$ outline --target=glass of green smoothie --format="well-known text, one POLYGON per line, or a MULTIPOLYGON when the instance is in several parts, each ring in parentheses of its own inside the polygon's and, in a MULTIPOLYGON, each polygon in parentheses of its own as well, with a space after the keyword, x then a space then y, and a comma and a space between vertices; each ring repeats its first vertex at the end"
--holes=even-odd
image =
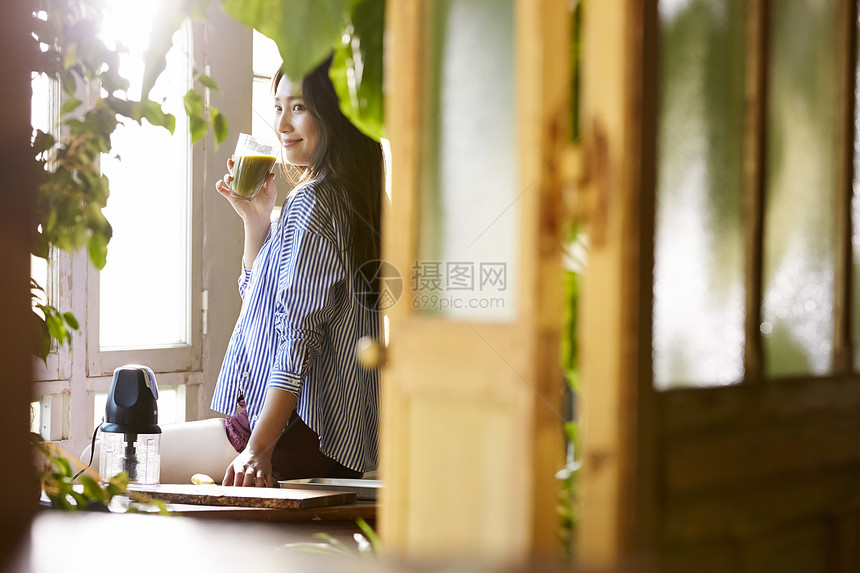
POLYGON ((230 186, 232 196, 251 200, 260 190, 276 161, 276 145, 270 142, 246 133, 240 133, 234 156, 234 163, 232 171, 233 180, 230 186))

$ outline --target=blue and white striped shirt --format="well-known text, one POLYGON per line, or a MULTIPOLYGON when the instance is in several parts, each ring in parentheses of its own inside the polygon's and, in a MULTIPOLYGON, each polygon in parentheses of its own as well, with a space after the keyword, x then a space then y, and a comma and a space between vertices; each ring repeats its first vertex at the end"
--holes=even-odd
POLYGON ((234 414, 239 395, 244 395, 252 430, 262 409, 267 389, 273 388, 292 392, 298 396, 297 411, 302 420, 320 436, 320 451, 353 471, 370 471, 376 469, 378 456, 378 372, 361 369, 354 355, 356 341, 363 336, 378 338, 378 314, 359 302, 362 279, 354 272, 351 252, 351 211, 346 191, 329 183, 326 178, 304 183, 292 191, 279 220, 273 224, 250 270, 244 268, 238 282, 243 304, 221 368, 211 408, 225 414, 234 414))

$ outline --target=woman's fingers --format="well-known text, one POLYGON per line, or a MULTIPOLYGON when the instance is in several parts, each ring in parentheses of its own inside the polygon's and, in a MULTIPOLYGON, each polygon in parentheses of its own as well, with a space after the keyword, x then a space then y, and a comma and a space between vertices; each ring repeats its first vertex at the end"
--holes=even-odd
POLYGON ((256 472, 255 468, 251 467, 247 467, 244 472, 244 476, 242 485, 246 487, 251 487, 255 486, 256 482, 256 472))
POLYGON ((266 194, 270 196, 276 195, 277 191, 276 186, 274 182, 275 174, 271 172, 267 177, 261 190, 261 192, 266 194))
POLYGON ((223 486, 232 486, 234 481, 234 471, 233 466, 234 465, 230 464, 227 469, 224 477, 222 483, 223 486))

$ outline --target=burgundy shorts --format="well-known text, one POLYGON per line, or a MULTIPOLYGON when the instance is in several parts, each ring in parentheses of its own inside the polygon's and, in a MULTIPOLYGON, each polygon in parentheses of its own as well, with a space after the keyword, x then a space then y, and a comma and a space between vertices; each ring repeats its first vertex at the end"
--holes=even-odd
MULTIPOLYGON (((347 478, 361 478, 363 473, 348 468, 321 453, 319 449, 319 436, 304 423, 294 410, 291 417, 274 450, 272 457, 273 477, 277 480, 283 480, 318 477, 347 478)), ((247 445, 251 435, 251 429, 244 399, 240 399, 236 415, 226 416, 225 427, 228 439, 237 452, 243 451, 247 445)))

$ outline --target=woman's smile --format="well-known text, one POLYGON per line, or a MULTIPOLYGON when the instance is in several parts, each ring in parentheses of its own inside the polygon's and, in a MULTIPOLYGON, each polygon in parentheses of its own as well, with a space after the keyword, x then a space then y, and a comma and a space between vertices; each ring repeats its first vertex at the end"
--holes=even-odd
POLYGON ((280 137, 286 162, 298 166, 306 166, 310 163, 318 138, 318 133, 316 123, 304 102, 301 91, 302 84, 298 82, 294 84, 285 75, 280 80, 277 86, 274 104, 275 118, 275 125, 280 137))

